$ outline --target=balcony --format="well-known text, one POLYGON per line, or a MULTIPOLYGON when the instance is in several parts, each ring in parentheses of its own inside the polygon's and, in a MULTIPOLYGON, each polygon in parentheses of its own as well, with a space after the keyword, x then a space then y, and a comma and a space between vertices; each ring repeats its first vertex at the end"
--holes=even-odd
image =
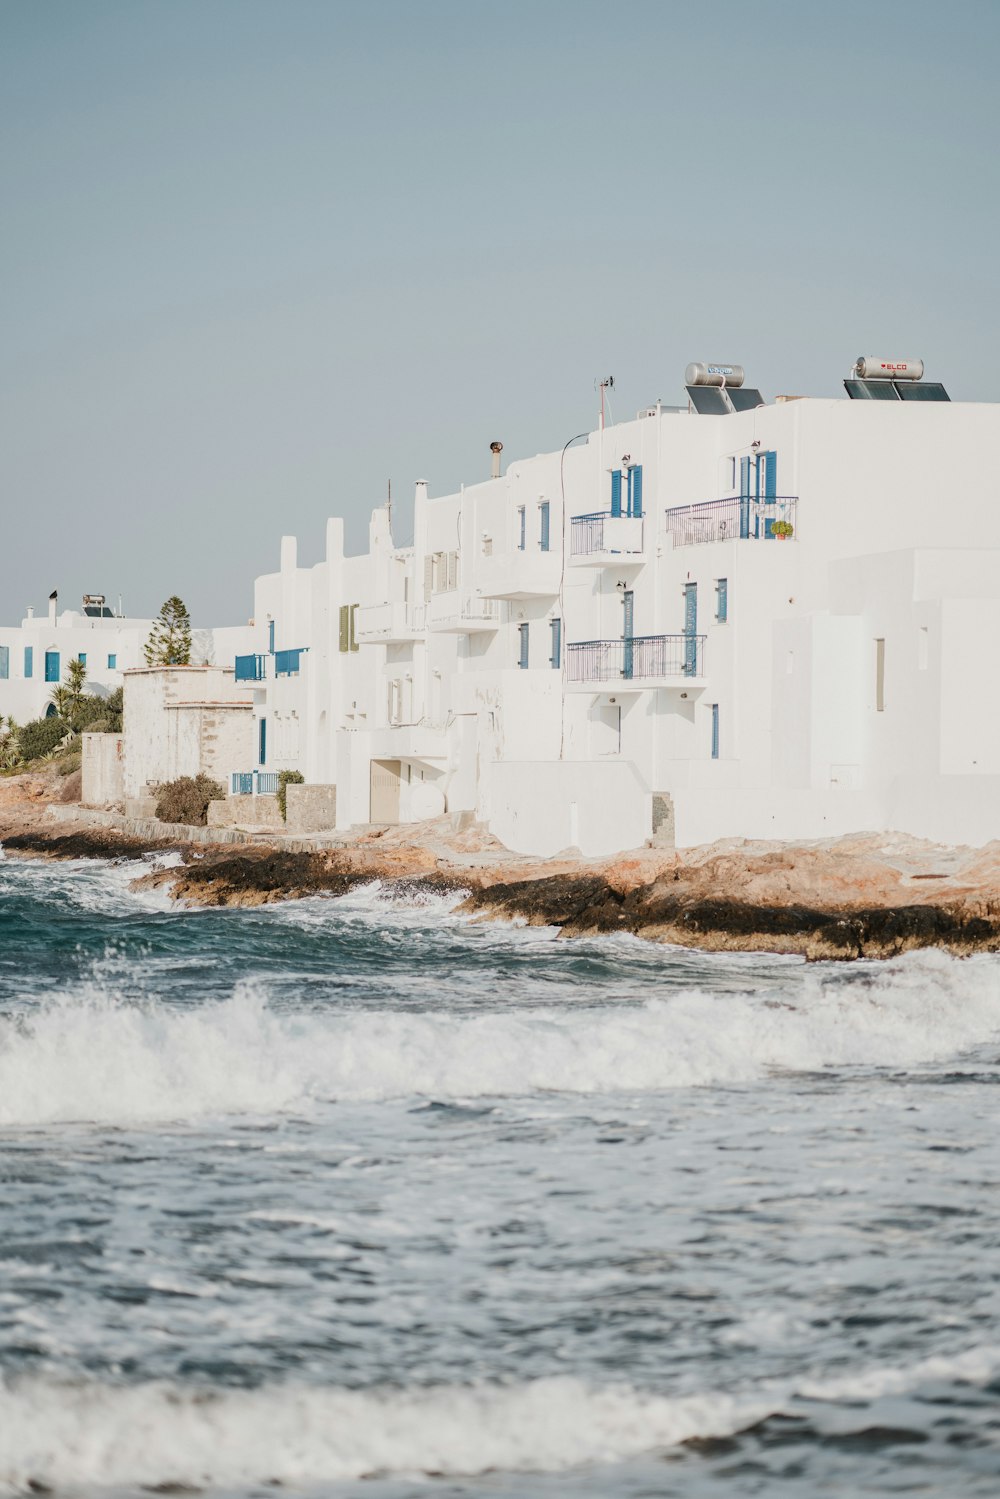
POLYGON ((733 540, 789 540, 794 538, 797 514, 797 497, 779 497, 759 499, 747 496, 735 496, 719 500, 673 508, 666 511, 666 529, 675 547, 733 540))
POLYGON ((498 601, 487 598, 465 595, 456 590, 433 594, 426 608, 427 628, 434 631, 467 634, 498 630, 501 621, 501 607, 498 601))
POLYGON ((673 634, 568 644, 566 653, 567 689, 571 691, 629 690, 671 687, 698 689, 704 686, 705 635, 673 634))
POLYGON ((640 564, 643 560, 643 517, 616 515, 610 511, 572 518, 571 526, 570 564, 577 566, 619 566, 630 563, 640 564))
POLYGON ((355 638, 358 644, 393 644, 406 643, 421 637, 424 630, 425 607, 404 602, 395 602, 359 607, 355 617, 355 638))
POLYGON ((299 675, 301 668, 301 658, 306 652, 307 647, 274 652, 274 677, 283 677, 299 675))
POLYGON ((266 656, 262 654, 250 654, 235 656, 235 681, 264 681, 266 673, 266 656))
POLYGON ((273 795, 277 793, 279 781, 278 772, 254 771, 230 772, 229 794, 233 796, 240 795, 273 795))
POLYGON ((475 583, 478 594, 485 598, 517 600, 533 598, 556 597, 560 588, 561 556, 557 551, 515 551, 477 558, 475 569, 475 583))

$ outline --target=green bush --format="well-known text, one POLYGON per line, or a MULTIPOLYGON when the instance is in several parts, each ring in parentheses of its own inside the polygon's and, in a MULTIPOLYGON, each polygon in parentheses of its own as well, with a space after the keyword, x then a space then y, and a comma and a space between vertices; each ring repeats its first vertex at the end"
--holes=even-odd
POLYGON ((280 771, 278 775, 278 786, 276 797, 283 821, 287 821, 287 785, 292 784, 304 784, 304 777, 299 771, 280 771))
POLYGON ((40 758, 51 753, 65 737, 69 731, 67 724, 57 716, 32 721, 20 727, 17 732, 18 748, 22 761, 26 762, 40 758))
POLYGON ((121 688, 107 698, 87 694, 81 698, 73 711, 72 719, 74 728, 81 732, 121 732, 121 688))
POLYGON ((181 777, 158 788, 156 807, 156 817, 162 821, 197 826, 205 826, 207 822, 207 809, 210 801, 225 799, 225 788, 204 774, 200 774, 196 777, 181 777))
POLYGON ((62 778, 72 774, 81 769, 82 765, 82 753, 78 750, 71 749, 58 756, 54 763, 57 774, 62 778))

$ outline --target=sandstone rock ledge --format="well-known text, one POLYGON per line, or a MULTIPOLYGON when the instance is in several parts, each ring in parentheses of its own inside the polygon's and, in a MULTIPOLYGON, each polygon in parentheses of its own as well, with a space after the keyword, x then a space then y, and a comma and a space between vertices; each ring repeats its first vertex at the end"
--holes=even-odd
POLYGON ((68 821, 48 822, 36 799, 18 807, 0 797, 0 841, 8 855, 139 859, 151 853, 176 850, 181 862, 139 876, 136 886, 165 888, 175 899, 207 906, 248 906, 318 894, 339 894, 376 879, 419 891, 453 893, 457 907, 479 920, 510 920, 557 927, 565 938, 619 932, 692 948, 798 954, 810 960, 884 958, 931 946, 959 955, 1000 951, 1000 841, 981 848, 948 848, 896 834, 867 834, 803 844, 728 841, 674 853, 650 848, 609 860, 585 860, 572 853, 545 862, 514 855, 480 832, 451 833, 445 821, 367 833, 331 846, 288 848, 273 834, 235 845, 186 842, 182 836, 131 838, 118 829, 68 821))

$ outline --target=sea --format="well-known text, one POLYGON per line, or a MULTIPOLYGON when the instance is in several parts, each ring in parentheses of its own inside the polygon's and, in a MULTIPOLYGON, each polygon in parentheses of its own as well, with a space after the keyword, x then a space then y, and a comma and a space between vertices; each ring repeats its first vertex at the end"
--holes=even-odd
POLYGON ((1000 1494, 1000 958, 917 953, 892 962, 812 965, 787 957, 689 952, 622 937, 565 941, 552 929, 474 922, 448 899, 378 886, 255 909, 187 909, 130 885, 147 864, 31 861, 0 857, 0 1494, 126 1495, 199 1492, 216 1499, 294 1495, 368 1499, 628 1499, 1000 1494))

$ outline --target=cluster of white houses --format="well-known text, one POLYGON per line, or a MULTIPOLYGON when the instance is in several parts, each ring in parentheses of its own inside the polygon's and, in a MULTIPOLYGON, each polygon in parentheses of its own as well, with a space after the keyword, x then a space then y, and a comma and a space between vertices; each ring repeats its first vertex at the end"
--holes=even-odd
MULTIPOLYGON (((328 821, 341 829, 458 814, 474 817, 510 848, 544 855, 574 847, 589 855, 638 847, 654 836, 688 845, 723 837, 815 838, 865 830, 897 830, 957 843, 1000 838, 1000 697, 991 660, 1000 643, 1000 404, 952 402, 912 366, 859 361, 843 399, 782 398, 765 405, 733 366, 689 366, 685 406, 656 405, 541 456, 494 465, 493 477, 438 498, 416 484, 413 544, 394 545, 387 508, 372 513, 367 552, 346 557, 341 520, 328 521, 324 560, 300 567, 294 538, 283 538, 279 571, 256 580, 253 627, 214 634, 214 665, 160 686, 126 670, 126 795, 156 777, 165 713, 218 707, 229 728, 207 734, 231 793, 230 818, 252 822, 284 769, 327 789, 328 821), (128 775, 131 738, 148 746, 128 775)), ((32 628, 39 660, 60 633, 33 621, 0 634, 0 712, 32 628)), ((140 664, 108 643, 108 671, 140 664)))

